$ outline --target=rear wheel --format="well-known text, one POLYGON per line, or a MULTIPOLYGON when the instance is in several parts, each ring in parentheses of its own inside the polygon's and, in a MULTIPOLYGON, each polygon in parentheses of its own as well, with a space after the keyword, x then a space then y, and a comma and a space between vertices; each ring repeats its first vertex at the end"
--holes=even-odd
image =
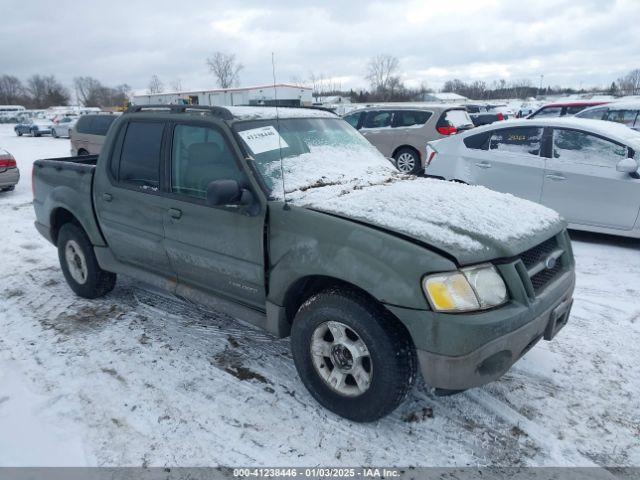
POLYGON ((321 405, 339 415, 356 422, 368 422, 378 420, 391 412, 403 401, 413 384, 416 374, 417 364, 415 351, 408 334, 402 325, 382 307, 363 294, 353 291, 334 288, 318 293, 305 302, 296 315, 292 328, 291 343, 294 361, 301 380, 312 395, 321 405))
POLYGON ((17 130, 16 131, 17 136, 22 136, 23 134, 21 131, 17 130))
POLYGON ((2 188, 1 190, 0 188, 0 191, 13 191, 15 189, 15 185, 13 185, 11 186, 2 188))
POLYGON ((397 169, 402 173, 413 174, 418 174, 421 169, 421 163, 419 155, 414 149, 410 148, 401 148, 395 153, 394 157, 396 164, 397 169))
POLYGON ((53 130, 52 128, 52 136, 55 138, 59 138, 59 136, 54 128, 53 130))
POLYGON ((89 155, 89 152, 87 150, 83 149, 79 149, 78 152, 78 156, 89 155))
POLYGON ((59 259, 64 276, 71 289, 79 296, 92 299, 102 296, 109 292, 115 287, 116 275, 101 269, 95 256, 92 244, 83 229, 74 223, 67 223, 62 226, 58 235, 58 251, 59 259))

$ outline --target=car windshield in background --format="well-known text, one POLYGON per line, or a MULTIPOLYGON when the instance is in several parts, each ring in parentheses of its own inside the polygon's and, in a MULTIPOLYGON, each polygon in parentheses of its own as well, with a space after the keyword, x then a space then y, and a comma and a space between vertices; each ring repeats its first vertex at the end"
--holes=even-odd
POLYGON ((282 172, 284 172, 284 183, 287 194, 330 185, 344 185, 360 181, 376 183, 392 176, 395 170, 391 165, 368 141, 341 119, 325 118, 297 118, 295 119, 275 119, 237 122, 234 127, 249 153, 254 159, 257 167, 274 198, 282 198, 282 172))

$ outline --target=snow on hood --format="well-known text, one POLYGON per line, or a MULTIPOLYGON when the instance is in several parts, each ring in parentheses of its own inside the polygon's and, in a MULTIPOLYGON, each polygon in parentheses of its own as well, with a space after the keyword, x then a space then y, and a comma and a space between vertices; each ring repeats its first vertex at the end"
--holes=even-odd
POLYGON ((501 256, 499 245, 525 244, 533 237, 552 229, 557 230, 562 223, 558 213, 541 205, 506 194, 495 192, 480 186, 471 186, 438 180, 395 175, 380 183, 346 188, 342 186, 330 186, 310 189, 294 197, 293 204, 343 216, 372 224, 419 239, 439 248, 461 252, 457 258, 471 261, 475 258, 489 258, 493 255, 501 256))

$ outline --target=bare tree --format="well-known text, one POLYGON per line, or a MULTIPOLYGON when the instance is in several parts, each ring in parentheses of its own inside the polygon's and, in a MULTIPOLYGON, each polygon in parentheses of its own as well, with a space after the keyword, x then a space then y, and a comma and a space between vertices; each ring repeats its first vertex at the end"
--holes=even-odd
POLYGON ((56 105, 68 105, 70 98, 68 90, 51 75, 47 76, 43 75, 34 75, 27 80, 27 92, 31 98, 31 103, 34 108, 45 108, 56 105))
POLYGON ((177 78, 171 82, 170 87, 172 91, 177 92, 181 92, 183 89, 182 83, 180 78, 177 78))
POLYGON ((8 105, 17 104, 24 100, 25 90, 21 82, 17 77, 10 75, 2 75, 0 78, 0 104, 4 104, 8 105))
POLYGON ((370 59, 367 65, 367 72, 365 77, 370 83, 374 91, 387 91, 392 83, 396 84, 399 83, 399 78, 396 74, 399 68, 399 61, 397 57, 385 54, 381 54, 375 56, 370 59))
POLYGON ((207 58, 206 62, 210 69, 211 73, 215 76, 217 83, 220 88, 229 88, 239 83, 239 73, 244 68, 242 64, 237 62, 234 54, 228 54, 218 51, 208 58, 207 58))
POLYGON ((623 95, 635 95, 640 94, 640 69, 634 69, 623 77, 619 78, 617 82, 619 90, 623 95))
POLYGON ((75 77, 73 81, 77 101, 83 105, 89 107, 96 107, 101 106, 101 99, 103 95, 103 85, 96 78, 86 76, 84 77, 75 77))
POLYGON ((151 79, 148 86, 148 90, 147 90, 149 94, 155 94, 162 93, 164 90, 164 85, 157 75, 154 74, 151 78, 151 79))

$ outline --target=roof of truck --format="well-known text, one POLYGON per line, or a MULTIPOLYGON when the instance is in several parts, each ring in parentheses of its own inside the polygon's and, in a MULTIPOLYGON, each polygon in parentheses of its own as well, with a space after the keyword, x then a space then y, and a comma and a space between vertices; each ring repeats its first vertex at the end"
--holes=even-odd
POLYGON ((198 115, 209 114, 214 115, 224 120, 248 120, 300 118, 337 118, 336 114, 326 109, 314 107, 281 107, 259 106, 214 106, 192 105, 153 104, 149 105, 134 105, 128 108, 125 113, 145 113, 194 114, 198 115))

